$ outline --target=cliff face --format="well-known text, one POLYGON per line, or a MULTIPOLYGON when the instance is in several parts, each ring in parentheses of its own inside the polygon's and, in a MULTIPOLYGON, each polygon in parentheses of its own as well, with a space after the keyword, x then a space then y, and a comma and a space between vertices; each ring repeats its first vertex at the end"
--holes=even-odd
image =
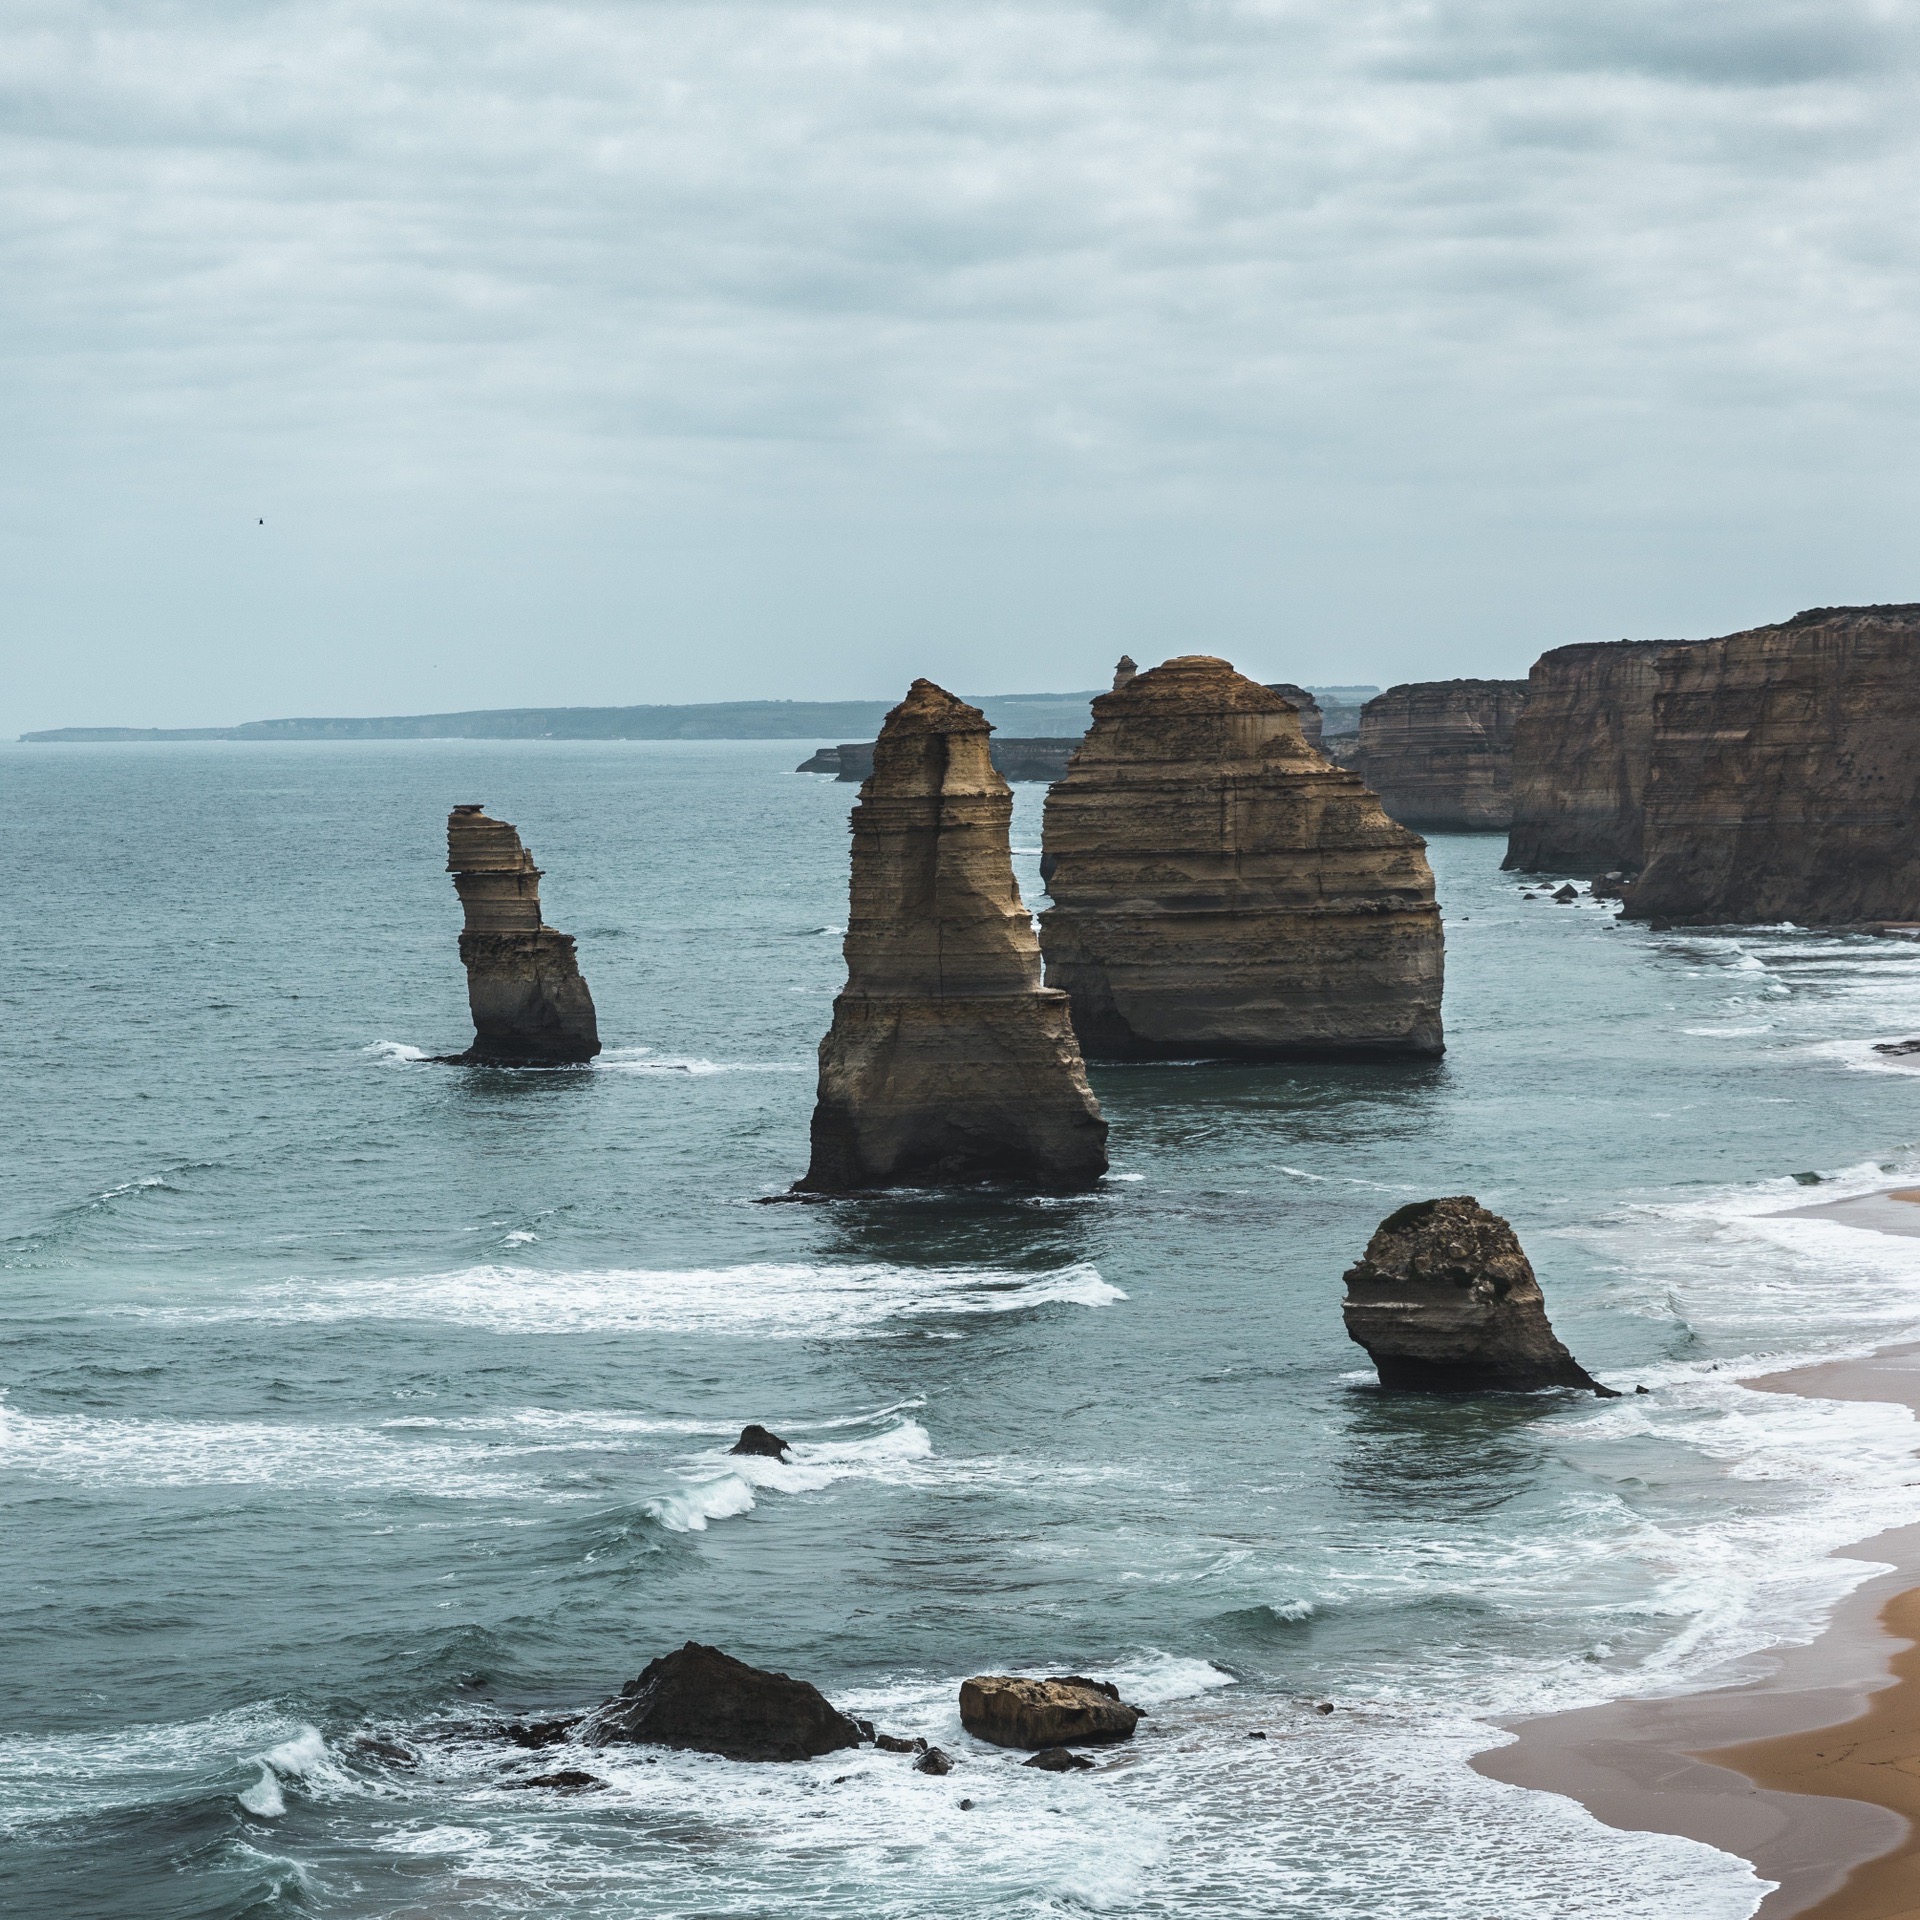
POLYGON ((820 1192, 995 1177, 1066 1186, 1089 1183, 1106 1171, 1106 1125, 1089 1090, 1064 995, 1042 987, 1038 943, 1012 873, 1009 846, 1012 794, 988 760, 988 727, 981 713, 925 680, 916 680, 906 700, 889 715, 852 817, 852 878, 846 952, 849 975, 822 1046, 809 1171, 796 1190, 820 1192))
POLYGON ((1660 656, 1676 642, 1622 642, 1569 645, 1545 652, 1529 672, 1526 703, 1513 729, 1512 818, 1505 868, 1524 871, 1602 872, 1617 868, 1635 872, 1642 863, 1643 810, 1653 731, 1653 704, 1660 656))
POLYGON ((448 867, 466 915, 459 948, 467 973, 476 1038, 464 1061, 506 1065, 550 1065, 589 1061, 600 1049, 594 1004, 576 963, 574 938, 542 924, 539 894, 540 875, 512 825, 486 816, 477 804, 454 807, 448 822, 448 867))
POLYGON ((1355 770, 1379 796, 1388 816, 1408 827, 1460 831, 1504 830, 1511 820, 1514 726, 1528 699, 1526 681, 1460 679, 1396 686, 1367 702, 1361 713, 1355 770))
POLYGON ((1306 744, 1292 706, 1217 658, 1176 658, 1094 702, 1094 723, 1065 777, 1047 795, 1043 841, 1053 905, 1041 922, 1048 981, 1071 995, 1075 1028, 1087 1057, 1295 1057, 1441 1052, 1442 933, 1423 841, 1391 820, 1357 776, 1337 768, 1306 744))
POLYGON ((1817 609, 1780 624, 1667 651, 1661 656, 1645 807, 1644 871, 1627 893, 1629 917, 1696 924, 1771 922, 1826 924, 1920 920, 1920 605, 1817 609))
POLYGON ((1303 687, 1290 683, 1267 683, 1269 690, 1278 694, 1295 708, 1299 718, 1302 735, 1307 744, 1317 749, 1323 749, 1324 715, 1313 694, 1303 687))

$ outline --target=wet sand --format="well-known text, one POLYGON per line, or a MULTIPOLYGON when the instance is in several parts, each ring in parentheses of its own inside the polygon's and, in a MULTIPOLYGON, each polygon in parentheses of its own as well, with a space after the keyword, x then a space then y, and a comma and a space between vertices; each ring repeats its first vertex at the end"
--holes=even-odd
MULTIPOLYGON (((1478 1755, 1472 1764, 1486 1776, 1572 1797, 1613 1827, 1683 1834, 1748 1859, 1776 1888, 1757 1908, 1757 1920, 1819 1915, 1819 1920, 1920 1920, 1920 1524, 1890 1531, 1844 1549, 1840 1557, 1891 1565, 1850 1594, 1818 1640, 1743 1661, 1723 1688, 1672 1698, 1622 1701, 1562 1714, 1501 1723, 1520 1736, 1514 1744, 1478 1755)), ((1747 1383, 1760 1389, 1829 1398, 1898 1401, 1920 1413, 1920 1346, 1906 1346, 1861 1359, 1811 1366, 1747 1383)), ((1796 1210, 1875 1227, 1882 1210, 1903 1222, 1895 1231, 1920 1234, 1920 1189, 1796 1210)))

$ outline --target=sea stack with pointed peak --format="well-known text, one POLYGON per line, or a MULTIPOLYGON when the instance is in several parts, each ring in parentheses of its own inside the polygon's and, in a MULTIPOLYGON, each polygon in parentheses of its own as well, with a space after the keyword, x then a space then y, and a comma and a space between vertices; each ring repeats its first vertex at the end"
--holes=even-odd
POLYGON ((1468 1195, 1413 1203, 1388 1216, 1374 1232, 1362 1257, 1345 1275, 1344 1319, 1349 1337, 1367 1351, 1385 1388, 1399 1390, 1449 1392, 1577 1387, 1615 1398, 1615 1390, 1598 1385, 1553 1333, 1535 1274, 1510 1225, 1468 1195))
POLYGON ((466 916, 458 947, 468 975, 470 1005, 476 1031, 472 1047, 457 1059, 476 1064, 551 1065, 585 1063, 601 1051, 594 1005, 575 958, 575 940, 542 923, 539 885, 541 875, 511 824, 487 817, 479 804, 456 805, 448 819, 448 865, 466 916))
POLYGON ((1113 678, 1112 690, 1117 691, 1131 682, 1137 676, 1138 667, 1130 655, 1123 654, 1117 662, 1113 678))
POLYGON ((1359 778, 1308 747, 1292 704, 1215 657, 1177 657, 1093 702, 1093 726, 1045 804, 1044 867, 1054 904, 1041 918, 1048 983, 1069 993, 1081 1047, 1088 1058, 1227 1057, 1266 1059, 1441 1053, 1443 935, 1423 839, 1392 821, 1359 778))
POLYGON ((999 1179, 1060 1188, 1090 1184, 1106 1172, 1106 1126, 1087 1082, 1065 995, 1042 986, 1038 942, 1013 874, 1010 855, 1011 790, 989 761, 989 725, 980 711, 921 678, 887 718, 851 819, 852 869, 846 953, 848 977, 822 1045, 810 1167, 795 1192, 826 1192, 999 1179))

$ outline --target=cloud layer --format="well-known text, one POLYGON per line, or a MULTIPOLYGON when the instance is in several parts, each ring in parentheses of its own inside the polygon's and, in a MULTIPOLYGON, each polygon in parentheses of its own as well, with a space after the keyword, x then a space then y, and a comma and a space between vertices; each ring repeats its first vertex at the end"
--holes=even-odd
POLYGON ((0 42, 0 298, 11 575, 33 724, 435 705, 457 645, 471 702, 881 692, 925 665, 973 687, 1089 683, 1112 652, 1215 647, 1273 674, 1338 679, 1521 670, 1542 644, 1620 632, 1719 631, 1818 599, 1912 597, 1916 141, 1916 15, 1894 4, 1631 0, 1603 11, 1530 0, 1315 0, 1315 4, 778 4, 773 0, 309 0, 282 5, 22 0, 0 42))

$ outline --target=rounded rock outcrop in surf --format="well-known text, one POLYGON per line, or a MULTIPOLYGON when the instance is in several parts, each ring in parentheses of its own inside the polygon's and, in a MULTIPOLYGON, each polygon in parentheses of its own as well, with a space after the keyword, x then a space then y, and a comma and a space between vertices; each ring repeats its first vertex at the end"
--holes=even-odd
POLYGON ((1391 820, 1363 781, 1308 746, 1293 702, 1210 656, 1175 658, 1093 701, 1093 726, 1046 801, 1043 868, 1053 899, 1040 933, 1049 984, 1068 993, 1081 1049, 1088 1059, 1213 1056, 1255 1060, 1442 1052, 1443 935, 1423 839, 1391 820))
POLYGON ((999 1179, 1060 1188, 1090 1184, 1106 1172, 1106 1125, 1088 1085, 1064 995, 1043 987, 1038 943, 1011 868, 1011 790, 989 761, 989 726, 980 711, 921 678, 886 720, 851 820, 852 864, 846 955, 849 976, 822 1044, 810 1166, 796 1194, 999 1179))
POLYGON ((479 804, 456 805, 448 819, 448 865, 466 917, 458 946, 468 977, 470 1007, 476 1031, 471 1049, 455 1058, 463 1063, 509 1065, 579 1064, 590 1060, 601 1050, 594 1003, 576 962, 574 938, 543 924, 539 894, 540 874, 512 824, 487 817, 479 804))
POLYGON ((711 1646, 692 1642, 651 1662, 621 1693, 586 1717, 578 1737, 589 1748, 625 1743, 644 1743, 712 1753, 742 1761, 785 1762, 805 1760, 862 1744, 861 1729, 809 1683, 751 1666, 711 1646))
POLYGON ((1594 1380, 1553 1333, 1534 1271, 1509 1224, 1467 1195, 1419 1202, 1397 1210, 1378 1226, 1361 1258, 1344 1276, 1347 1292, 1343 1307, 1347 1335, 1369 1353, 1384 1388, 1427 1392, 1515 1391, 1577 1386, 1611 1398, 1615 1393, 1594 1380))
POLYGON ((1115 1685, 1075 1675, 1035 1680, 1003 1675, 980 1675, 962 1682, 958 1705, 963 1728, 975 1737, 1002 1747, 1042 1750, 1131 1739, 1144 1710, 1123 1701, 1115 1685))

